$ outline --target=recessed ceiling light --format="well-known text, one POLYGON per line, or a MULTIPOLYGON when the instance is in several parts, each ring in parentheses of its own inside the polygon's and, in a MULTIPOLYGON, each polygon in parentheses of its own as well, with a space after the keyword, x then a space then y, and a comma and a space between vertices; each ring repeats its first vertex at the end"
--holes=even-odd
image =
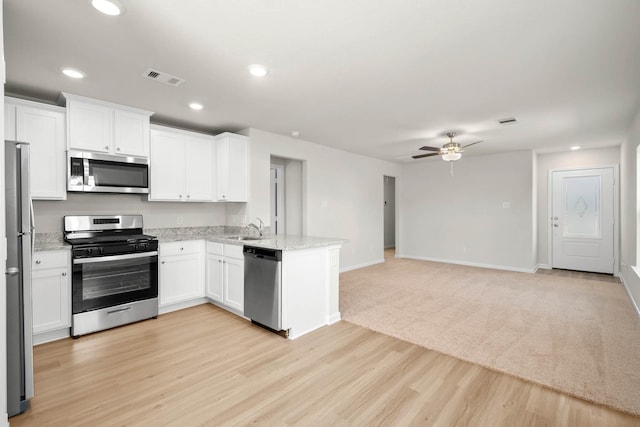
POLYGON ((91 0, 92 6, 99 11, 104 14, 112 16, 116 16, 121 14, 124 12, 124 8, 122 4, 117 0, 91 0))
POLYGON ((575 146, 571 146, 570 149, 573 151, 579 150, 581 147, 576 145, 575 146))
POLYGON ((296 138, 300 136, 300 131, 294 130, 292 132, 291 130, 291 135, 296 138))
POLYGON ((248 67, 249 72, 254 76, 259 77, 263 77, 267 75, 269 71, 268 68, 262 65, 258 64, 253 64, 248 67))
POLYGON ((203 105, 199 103, 193 102, 189 104, 189 107, 194 110, 201 110, 203 109, 203 105))
POLYGON ((81 79, 87 76, 86 75, 85 73, 79 70, 66 67, 61 69, 62 73, 68 77, 75 79, 81 79))

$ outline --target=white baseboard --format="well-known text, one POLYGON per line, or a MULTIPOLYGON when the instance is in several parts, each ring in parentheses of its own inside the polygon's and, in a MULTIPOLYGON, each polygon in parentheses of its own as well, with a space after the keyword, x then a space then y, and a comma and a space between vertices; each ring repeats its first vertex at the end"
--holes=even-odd
MULTIPOLYGON (((632 305, 634 308, 639 318, 640 316, 640 308, 638 304, 635 300, 624 278, 624 275, 620 274, 619 276, 624 287, 627 293, 632 305)), ((628 267, 628 271, 633 271, 634 274, 638 274, 640 278, 640 274, 637 273, 633 267, 628 267)))
POLYGON ((8 413, 4 413, 0 420, 0 426, 4 427, 8 427, 10 426, 9 424, 8 417, 8 413))
POLYGON ((348 266, 341 269, 340 268, 340 273, 343 273, 349 271, 366 267, 385 262, 384 261, 384 259, 378 259, 380 260, 376 260, 356 265, 352 266, 348 266))
POLYGON ((160 307, 159 310, 159 314, 164 314, 175 311, 203 304, 209 302, 208 298, 202 297, 203 298, 198 298, 191 300, 181 302, 160 307))
POLYGON ((537 270, 537 266, 528 269, 526 268, 513 267, 509 266, 497 265, 481 263, 454 260, 425 257, 414 256, 408 255, 402 255, 396 254, 396 258, 404 258, 435 262, 452 264, 476 267, 502 270, 527 273, 532 273, 537 270))
POLYGON ((539 269, 551 270, 552 269, 551 265, 547 264, 538 264, 536 270, 537 271, 539 269))
POLYGON ((329 316, 327 323, 329 325, 333 324, 341 320, 341 313, 339 312, 335 313, 334 313, 329 316))
POLYGON ((42 333, 34 334, 33 337, 33 346, 38 345, 70 337, 70 328, 63 328, 65 329, 56 330, 42 333))

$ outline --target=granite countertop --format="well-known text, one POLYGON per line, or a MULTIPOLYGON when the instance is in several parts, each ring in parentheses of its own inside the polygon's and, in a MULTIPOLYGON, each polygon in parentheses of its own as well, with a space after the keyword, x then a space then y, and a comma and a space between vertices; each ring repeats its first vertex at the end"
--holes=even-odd
POLYGON ((63 236, 62 233, 36 233, 34 241, 34 252, 48 251, 61 250, 70 250, 71 246, 63 240, 63 236))
MULTIPOLYGON (((238 240, 240 236, 256 236, 246 233, 246 228, 236 227, 215 226, 213 227, 185 227, 177 228, 145 229, 144 232, 157 237, 159 243, 194 240, 203 240, 227 244, 243 245, 282 250, 299 250, 344 244, 347 240, 339 238, 330 238, 295 235, 282 235, 274 236, 268 235, 258 240, 238 240)), ((63 233, 36 233, 34 252, 60 250, 71 250, 71 245, 63 241, 63 233)))
POLYGON ((250 236, 257 237, 255 233, 248 234, 246 228, 238 227, 186 227, 184 228, 152 229, 145 230, 146 233, 156 236, 160 243, 169 242, 193 240, 204 240, 227 244, 244 245, 283 250, 297 250, 329 246, 334 245, 340 245, 346 242, 346 239, 317 237, 294 235, 284 235, 272 236, 268 235, 258 240, 239 240, 238 237, 245 236, 250 236))

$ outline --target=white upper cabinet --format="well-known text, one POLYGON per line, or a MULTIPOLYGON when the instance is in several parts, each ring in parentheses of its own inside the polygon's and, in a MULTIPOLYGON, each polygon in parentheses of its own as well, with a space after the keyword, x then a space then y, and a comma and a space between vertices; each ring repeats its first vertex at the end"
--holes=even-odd
POLYGON ((149 117, 154 113, 147 111, 69 94, 63 92, 62 96, 66 99, 68 131, 68 148, 121 155, 149 157, 149 117))
POLYGON ((214 179, 215 199, 219 201, 244 202, 248 201, 248 171, 249 139, 245 136, 229 133, 223 133, 215 137, 215 161, 216 167, 214 179))
POLYGON ((212 201, 212 165, 211 154, 213 147, 213 137, 205 135, 159 126, 152 126, 151 130, 150 167, 150 201, 188 201, 195 202, 212 201))
POLYGON ((187 196, 187 200, 196 201, 211 201, 213 197, 212 192, 212 167, 211 155, 213 144, 213 138, 209 137, 201 137, 187 136, 185 140, 185 191, 187 196))
POLYGON ((66 166, 65 143, 65 112, 64 108, 6 97, 5 110, 5 139, 26 142, 30 143, 31 181, 32 195, 33 199, 50 200, 66 200, 66 166))

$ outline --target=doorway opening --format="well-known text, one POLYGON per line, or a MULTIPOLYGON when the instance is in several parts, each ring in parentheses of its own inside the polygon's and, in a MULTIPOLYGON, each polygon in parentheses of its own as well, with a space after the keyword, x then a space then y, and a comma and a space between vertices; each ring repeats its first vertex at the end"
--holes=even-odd
POLYGON ((386 259, 395 257, 396 249, 396 222, 395 218, 396 208, 396 182, 395 177, 387 176, 383 176, 384 194, 384 222, 384 258, 386 259))
POLYGON ((304 164, 302 160, 289 159, 271 156, 270 175, 270 199, 271 221, 271 232, 275 235, 302 235, 304 231, 304 211, 303 213, 304 181, 303 172, 304 168, 304 164))

